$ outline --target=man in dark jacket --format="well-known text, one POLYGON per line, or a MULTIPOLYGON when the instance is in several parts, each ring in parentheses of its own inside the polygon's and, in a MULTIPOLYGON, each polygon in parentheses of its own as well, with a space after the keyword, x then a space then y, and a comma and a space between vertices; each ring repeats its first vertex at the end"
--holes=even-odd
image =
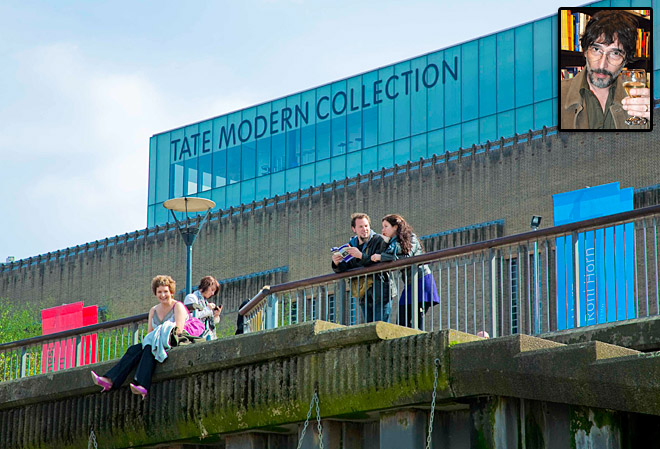
MULTIPOLYGON (((365 267, 376 263, 371 260, 372 254, 379 254, 388 246, 380 235, 371 230, 369 215, 362 213, 354 213, 351 217, 351 228, 355 235, 350 240, 345 252, 353 258, 344 261, 345 257, 339 252, 334 252, 332 258, 332 269, 336 272, 342 272, 349 269, 365 267)), ((388 321, 391 309, 391 301, 387 274, 372 274, 348 280, 351 287, 351 295, 359 300, 367 322, 376 321, 388 321)))

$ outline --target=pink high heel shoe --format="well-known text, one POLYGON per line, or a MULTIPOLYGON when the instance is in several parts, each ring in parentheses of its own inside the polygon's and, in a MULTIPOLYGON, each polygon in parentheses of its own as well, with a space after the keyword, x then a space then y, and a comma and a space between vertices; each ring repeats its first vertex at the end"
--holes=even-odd
POLYGON ((98 386, 102 387, 102 391, 100 392, 105 392, 111 389, 113 385, 113 383, 112 382, 107 380, 107 378, 98 375, 93 371, 91 371, 91 375, 93 380, 93 383, 98 386))
POLYGON ((131 383, 130 384, 130 388, 133 394, 137 394, 141 395, 143 400, 144 400, 148 392, 148 390, 142 386, 131 383))

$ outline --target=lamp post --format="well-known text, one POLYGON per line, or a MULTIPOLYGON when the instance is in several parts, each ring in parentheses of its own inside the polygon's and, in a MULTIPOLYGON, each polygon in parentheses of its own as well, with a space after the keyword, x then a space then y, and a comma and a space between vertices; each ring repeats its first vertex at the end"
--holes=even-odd
POLYGON ((208 199, 193 197, 181 197, 168 200, 163 203, 163 206, 170 211, 176 223, 178 230, 186 245, 187 249, 186 278, 186 295, 191 293, 192 283, 192 246, 197 236, 210 214, 211 209, 216 206, 214 201, 208 199), (206 212, 206 214, 197 227, 195 224, 190 225, 189 212, 206 212), (185 221, 179 221, 174 212, 185 212, 185 221))

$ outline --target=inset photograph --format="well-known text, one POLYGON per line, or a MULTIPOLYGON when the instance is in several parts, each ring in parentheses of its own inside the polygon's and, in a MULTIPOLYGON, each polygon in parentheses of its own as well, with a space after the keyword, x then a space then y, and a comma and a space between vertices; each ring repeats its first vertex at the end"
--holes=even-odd
POLYGON ((650 131, 652 127, 653 100, 652 95, 652 9, 597 8, 559 8, 559 66, 560 70, 559 131, 590 130, 609 130, 650 131))

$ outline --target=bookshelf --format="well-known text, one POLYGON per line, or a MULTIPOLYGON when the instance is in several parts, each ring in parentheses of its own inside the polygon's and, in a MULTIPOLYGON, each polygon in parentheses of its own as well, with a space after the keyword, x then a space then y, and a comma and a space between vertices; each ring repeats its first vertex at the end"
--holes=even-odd
MULTIPOLYGON (((572 8, 559 10, 559 20, 561 33, 560 38, 560 53, 561 79, 573 77, 584 67, 586 61, 579 40, 592 14, 600 10, 599 8, 572 8)), ((645 69, 648 74, 651 70, 651 29, 650 10, 639 9, 635 10, 625 10, 636 19, 638 27, 637 52, 634 56, 635 60, 627 64, 625 68, 634 69, 645 69)))

